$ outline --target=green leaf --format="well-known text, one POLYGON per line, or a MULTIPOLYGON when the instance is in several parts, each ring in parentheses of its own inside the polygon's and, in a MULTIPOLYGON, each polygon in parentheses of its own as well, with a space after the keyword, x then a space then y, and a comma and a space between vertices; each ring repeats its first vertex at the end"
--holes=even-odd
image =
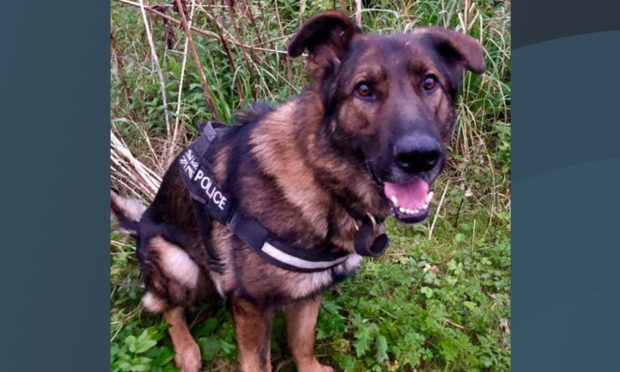
POLYGON ((206 337, 202 337, 197 340, 200 347, 201 352, 203 360, 209 361, 213 359, 222 348, 220 341, 214 338, 206 337))
POLYGON ((469 301, 463 301, 463 303, 468 309, 472 311, 476 310, 477 306, 476 303, 469 301))
POLYGON ((457 268, 457 264, 455 260, 453 259, 451 259, 448 263, 447 265, 448 269, 452 271, 456 269, 457 268))
POLYGON ((462 233, 457 233, 454 238, 455 241, 458 242, 464 242, 466 240, 466 236, 462 233))
POLYGON ((376 356, 376 360, 381 363, 382 362, 389 359, 387 353, 387 349, 388 347, 386 337, 382 335, 379 335, 376 340, 377 349, 376 356))
POLYGON ((153 365, 163 366, 171 362, 175 355, 175 352, 171 348, 163 346, 165 347, 159 347, 153 348, 144 355, 153 359, 153 365))
POLYGON ((457 343, 457 341, 449 338, 447 338, 439 342, 439 345, 441 353, 445 359, 445 360, 450 361, 454 360, 458 354, 459 346, 457 343))
POLYGON ((236 348, 235 344, 222 340, 220 340, 220 345, 223 352, 227 355, 232 355, 235 353, 236 349, 236 348))
POLYGON ((203 322, 195 333, 195 337, 207 336, 211 335, 220 325, 220 321, 215 317, 212 317, 203 322))
POLYGON ((135 348, 135 352, 136 354, 140 354, 145 352, 150 349, 157 344, 157 341, 151 339, 151 335, 149 333, 149 329, 145 329, 140 335, 137 339, 136 341, 135 348))
POLYGON ((118 370, 123 371, 131 371, 132 366, 129 362, 122 360, 118 362, 117 366, 118 370))
POLYGON ((357 356, 360 357, 366 354, 370 350, 370 346, 373 338, 372 330, 371 327, 363 326, 355 335, 357 340, 354 344, 356 351, 357 356))
POLYGON ((136 337, 132 335, 128 336, 127 336, 124 341, 125 343, 128 347, 130 352, 135 353, 136 347, 136 337))
POLYGON ((427 287, 422 287, 420 290, 420 292, 424 294, 427 298, 431 298, 433 295, 433 290, 431 288, 427 287))
POLYGON ((340 369, 341 368, 346 371, 350 371, 354 369, 355 367, 355 359, 350 355, 345 355, 338 358, 337 358, 340 369))

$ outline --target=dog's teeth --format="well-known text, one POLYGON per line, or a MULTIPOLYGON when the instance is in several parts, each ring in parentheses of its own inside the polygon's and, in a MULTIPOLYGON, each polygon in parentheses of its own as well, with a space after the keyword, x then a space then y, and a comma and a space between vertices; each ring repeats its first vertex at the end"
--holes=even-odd
POLYGON ((426 204, 428 204, 431 200, 433 197, 434 193, 432 191, 428 193, 426 200, 426 204))
POLYGON ((395 195, 392 195, 391 198, 391 200, 394 205, 394 206, 398 206, 398 201, 395 195))
POLYGON ((400 206, 399 211, 403 213, 407 213, 407 210, 405 208, 401 207, 400 206))

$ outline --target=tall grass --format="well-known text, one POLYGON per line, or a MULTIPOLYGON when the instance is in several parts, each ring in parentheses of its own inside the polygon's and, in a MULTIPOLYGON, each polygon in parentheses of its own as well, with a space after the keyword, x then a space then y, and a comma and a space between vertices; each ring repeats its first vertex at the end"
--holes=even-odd
MULTIPOLYGON (((234 113, 256 99, 276 104, 299 92, 308 82, 303 59, 287 59, 286 44, 301 22, 316 12, 337 7, 354 17, 361 16, 363 31, 379 33, 398 32, 429 24, 440 25, 473 35, 483 44, 488 71, 483 75, 465 74, 448 168, 436 185, 436 195, 444 194, 434 220, 413 229, 389 222, 393 244, 387 257, 366 264, 359 275, 329 293, 319 321, 319 349, 324 360, 345 370, 504 370, 509 368, 510 222, 510 3, 491 0, 452 0, 350 1, 230 1, 182 0, 205 81, 203 83, 173 1, 148 3, 143 0, 145 18, 137 0, 113 0, 111 4, 111 146, 113 187, 147 202, 153 198, 158 183, 173 156, 196 135, 196 122, 217 118, 204 96, 207 85, 217 114, 226 122, 230 122, 234 113)), ((131 243, 116 234, 112 240, 112 319, 113 369, 171 369, 169 341, 164 335, 165 325, 158 319, 144 316, 138 306, 137 268, 131 243), (154 339, 157 343, 141 353, 135 352, 141 336, 146 345, 154 339)), ((198 309, 192 330, 199 340, 207 368, 233 370, 235 350, 232 328, 228 314, 209 307, 198 309)), ((277 322, 275 327, 274 362, 283 370, 290 370, 291 364, 277 322)))

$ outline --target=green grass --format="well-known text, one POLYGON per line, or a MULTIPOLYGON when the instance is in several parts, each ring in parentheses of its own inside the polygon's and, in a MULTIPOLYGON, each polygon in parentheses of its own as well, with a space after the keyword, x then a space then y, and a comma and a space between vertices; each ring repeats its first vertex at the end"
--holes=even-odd
MULTIPOLYGON (((459 118, 451 145, 452 156, 447 168, 435 186, 434 216, 424 225, 409 227, 387 220, 392 244, 385 257, 366 261, 356 275, 326 293, 317 325, 317 354, 321 361, 347 371, 509 371, 510 367, 510 5, 489 0, 471 1, 442 0, 377 2, 362 12, 364 31, 386 33, 406 30, 432 23, 462 30, 483 41, 488 71, 482 76, 466 73, 459 105, 459 118), (438 214, 438 201, 445 194, 438 214)), ((196 66, 188 54, 178 119, 180 134, 174 143, 167 133, 159 81, 152 61, 140 10, 112 0, 111 29, 117 44, 111 60, 111 129, 146 167, 160 175, 170 160, 166 153, 176 151, 194 136, 197 121, 213 119, 204 98, 196 66)), ((140 310, 139 301, 142 295, 133 241, 114 233, 111 239, 111 365, 113 371, 174 371, 173 352, 163 319, 140 310)), ((272 103, 281 103, 308 83, 301 59, 286 61, 284 54, 240 48, 231 44, 232 65, 218 40, 192 34, 218 110, 223 121, 230 121, 233 113, 256 98, 272 103)), ((216 18, 226 38, 253 45, 272 40, 258 47, 285 50, 286 40, 309 15, 332 7, 332 1, 278 2, 278 14, 272 1, 250 2, 256 30, 250 21, 244 1, 238 1, 233 18, 223 6, 204 6, 195 8, 194 26, 217 33, 216 18), (240 35, 235 34, 232 22, 237 22, 240 35)), ((233 371, 237 369, 237 351, 231 316, 220 301, 200 305, 190 311, 191 330, 201 346, 204 370, 233 371)), ((162 19, 149 14, 157 52, 164 76, 171 124, 175 124, 185 38, 178 28, 172 27, 177 39, 173 49, 166 49, 162 19)), ((295 370, 286 345, 284 320, 280 315, 275 321, 272 340, 272 358, 276 371, 295 370)), ((124 174, 121 166, 112 166, 112 182, 116 188, 149 201, 148 190, 134 175, 124 174)), ((170 9, 166 13, 178 19, 179 15, 170 9)), ((354 16, 354 5, 349 5, 348 13, 354 16)))

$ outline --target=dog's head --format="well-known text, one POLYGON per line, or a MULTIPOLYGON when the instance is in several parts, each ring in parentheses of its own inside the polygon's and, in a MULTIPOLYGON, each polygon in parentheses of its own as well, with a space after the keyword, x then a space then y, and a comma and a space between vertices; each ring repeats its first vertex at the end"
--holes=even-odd
POLYGON ((451 134, 455 119, 455 102, 464 70, 482 73, 485 69, 482 46, 476 40, 464 34, 438 27, 423 27, 408 33, 385 35, 364 34, 350 18, 336 10, 316 15, 303 25, 289 45, 288 52, 291 57, 297 57, 307 49, 309 53, 308 65, 313 81, 312 88, 320 92, 326 115, 324 126, 333 145, 345 156, 363 163, 378 187, 378 192, 389 201, 392 215, 404 223, 418 223, 429 216, 430 187, 444 165, 445 159, 445 145, 451 134))

